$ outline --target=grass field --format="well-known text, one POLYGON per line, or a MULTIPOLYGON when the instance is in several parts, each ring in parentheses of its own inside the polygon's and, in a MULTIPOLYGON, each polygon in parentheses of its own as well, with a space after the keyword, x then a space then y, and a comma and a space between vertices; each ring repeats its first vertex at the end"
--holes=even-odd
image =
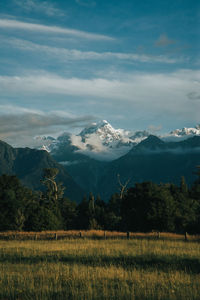
POLYGON ((193 241, 185 242, 179 239, 166 240, 162 239, 158 240, 145 238, 123 239, 87 239, 43 240, 0 240, 0 299, 26 300, 31 299, 83 299, 87 300, 102 299, 140 299, 144 300, 159 299, 176 299, 180 300, 200 299, 200 243, 193 241))

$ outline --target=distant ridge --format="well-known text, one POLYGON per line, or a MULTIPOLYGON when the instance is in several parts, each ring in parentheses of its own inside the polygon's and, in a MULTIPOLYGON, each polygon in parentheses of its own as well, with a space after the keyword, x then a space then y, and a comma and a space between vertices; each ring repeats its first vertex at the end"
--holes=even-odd
POLYGON ((40 180, 43 168, 50 167, 56 167, 60 170, 58 180, 64 183, 66 187, 66 194, 73 200, 79 201, 84 193, 88 194, 92 192, 96 195, 100 195, 104 200, 108 200, 112 193, 118 192, 119 188, 118 174, 122 183, 129 180, 132 186, 135 182, 152 181, 156 183, 167 182, 179 184, 181 176, 185 176, 187 184, 192 184, 195 179, 194 171, 197 165, 200 165, 200 138, 198 126, 195 130, 184 130, 185 133, 180 136, 173 135, 166 137, 159 137, 148 133, 144 131, 136 132, 133 139, 132 132, 125 132, 120 129, 115 130, 106 120, 89 126, 76 136, 69 133, 64 133, 57 138, 45 137, 40 138, 43 141, 50 142, 51 153, 35 149, 23 148, 13 148, 4 142, 0 142, 0 173, 15 174, 27 185, 35 189, 40 188, 40 180))
MULTIPOLYGON (((82 130, 78 135, 74 135, 67 132, 65 132, 56 138, 50 137, 51 136, 43 137, 37 137, 36 139, 41 142, 40 150, 42 149, 52 153, 54 155, 59 156, 59 152, 64 152, 64 148, 69 153, 69 148, 75 152, 100 161, 111 161, 121 157, 128 153, 135 146, 153 134, 145 130, 137 131, 133 132, 122 129, 115 129, 107 120, 103 120, 96 123, 92 123, 82 130)), ((194 136, 200 136, 200 125, 197 125, 193 128, 189 128, 185 127, 181 129, 177 129, 161 136, 157 135, 157 137, 163 141, 168 142, 179 142, 194 136)))
POLYGON ((20 179, 24 185, 34 189, 38 189, 42 188, 40 181, 42 174, 44 168, 58 168, 59 172, 57 180, 63 183, 66 187, 66 196, 68 196, 73 200, 80 201, 84 193, 83 191, 67 172, 65 168, 59 164, 45 151, 35 149, 25 148, 14 148, 4 142, 0 141, 0 174, 16 175, 20 179))

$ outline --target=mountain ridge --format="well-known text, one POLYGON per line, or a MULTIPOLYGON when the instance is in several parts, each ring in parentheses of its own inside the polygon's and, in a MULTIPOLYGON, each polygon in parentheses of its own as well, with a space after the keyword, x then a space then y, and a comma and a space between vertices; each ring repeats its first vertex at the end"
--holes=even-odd
MULTIPOLYGON (((195 178, 194 172, 197 165, 200 165, 200 136, 194 136, 184 141, 176 142, 164 142, 158 138, 154 139, 151 136, 144 141, 143 141, 135 147, 128 153, 115 161, 110 162, 107 171, 100 184, 100 190, 104 185, 105 191, 109 189, 113 192, 119 188, 118 177, 118 173, 123 182, 129 180, 132 185, 136 182, 152 181, 159 184, 161 182, 179 184, 182 176, 186 177, 186 183, 191 184, 194 182, 195 178), (152 140, 156 140, 156 145, 152 145, 152 140)), ((104 197, 109 196, 105 194, 104 197)))
POLYGON ((14 148, 6 143, 0 140, 0 175, 5 174, 11 175, 15 175, 21 180, 23 184, 29 187, 37 190, 42 188, 40 180, 42 178, 43 168, 56 168, 60 171, 56 179, 61 182, 67 187, 66 192, 66 196, 71 198, 75 197, 77 201, 80 201, 84 193, 84 192, 79 186, 72 178, 67 172, 65 168, 59 164, 45 151, 35 149, 25 148, 14 148))
MULTIPOLYGON (((105 120, 103 120, 96 123, 91 124, 85 128, 78 134, 76 135, 65 132, 56 138, 50 137, 44 137, 40 140, 45 142, 43 146, 39 148, 49 152, 53 154, 60 152, 60 147, 64 152, 64 146, 69 153, 68 148, 69 148, 75 152, 100 161, 111 161, 117 159, 122 156, 127 154, 130 150, 142 141, 148 138, 152 134, 146 130, 138 131, 133 132, 122 129, 116 129, 112 127, 112 125, 105 120)), ((197 127, 191 128, 186 128, 186 127, 172 131, 168 134, 160 135, 155 135, 163 141, 168 142, 179 142, 193 136, 200 135, 200 125, 195 126, 197 127)))
MULTIPOLYGON (((64 183, 71 192, 72 201, 76 197, 80 201, 80 194, 92 192, 96 195, 100 194, 104 199, 108 200, 112 193, 118 192, 119 188, 118 174, 122 183, 130 179, 130 184, 143 181, 168 182, 179 184, 181 176, 185 176, 187 182, 191 184, 196 177, 193 175, 196 165, 200 165, 200 135, 189 133, 184 139, 179 138, 174 141, 167 140, 157 136, 141 132, 137 135, 143 139, 139 142, 131 145, 123 155, 117 156, 112 160, 98 159, 94 156, 89 155, 86 150, 82 151, 78 146, 71 143, 71 135, 68 133, 64 133, 57 138, 57 142, 54 138, 47 137, 46 140, 51 140, 54 146, 50 153, 41 150, 26 148, 13 148, 6 143, 0 142, 0 175, 3 172, 9 174, 16 171, 16 173, 25 184, 31 186, 31 181, 35 182, 40 180, 42 168, 49 167, 56 167, 60 169, 59 181, 63 181, 64 177, 64 183), (81 191, 77 197, 76 191, 81 191), (71 182, 68 180, 71 176, 71 182)), ((86 142, 88 142, 87 135, 94 134, 95 128, 92 128, 93 132, 82 132, 82 136, 86 137, 86 142)), ((100 126, 101 128, 108 124, 104 121, 100 126)), ((77 136, 79 141, 83 142, 81 136, 77 136)), ((114 151, 111 146, 108 151, 114 151)), ((96 152, 93 148, 90 152, 96 152)))

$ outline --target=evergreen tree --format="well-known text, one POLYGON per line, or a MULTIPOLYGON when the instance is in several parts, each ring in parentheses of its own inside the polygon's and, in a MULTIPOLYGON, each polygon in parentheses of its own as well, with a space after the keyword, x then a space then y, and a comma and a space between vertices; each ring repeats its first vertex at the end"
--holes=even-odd
POLYGON ((190 194, 191 198, 194 199, 195 205, 195 210, 196 216, 195 221, 193 227, 193 231, 200 233, 200 166, 197 166, 197 169, 195 173, 197 176, 197 178, 194 183, 191 189, 190 194))
POLYGON ((122 229, 127 231, 148 231, 149 229, 149 222, 147 217, 149 210, 150 204, 152 197, 153 194, 157 188, 157 186, 151 182, 144 182, 142 183, 137 183, 136 182, 135 187, 129 188, 125 196, 122 200, 121 210, 122 224, 122 229))
POLYGON ((99 227, 97 223, 97 220, 95 218, 95 200, 94 195, 90 192, 89 196, 88 207, 88 211, 89 223, 89 227, 87 228, 92 229, 99 229, 99 227))
POLYGON ((121 210, 122 198, 119 196, 121 195, 116 193, 112 195, 107 205, 105 212, 105 218, 104 216, 105 222, 105 229, 112 230, 120 230, 121 222, 121 210))
POLYGON ((41 217, 43 218, 42 223, 43 223, 42 228, 49 229, 61 229, 62 227, 62 219, 59 202, 60 202, 62 198, 64 193, 64 189, 62 185, 62 184, 56 182, 56 177, 58 173, 58 169, 54 168, 46 168, 43 172, 43 177, 41 181, 45 186, 46 188, 45 192, 41 193, 41 196, 40 201, 42 209, 40 211, 41 217))
POLYGON ((105 223, 106 209, 106 205, 104 201, 100 198, 100 195, 98 195, 95 201, 95 211, 96 229, 105 229, 105 223))
POLYGON ((161 231, 174 231, 175 229, 175 212, 176 208, 174 199, 170 192, 170 188, 166 185, 162 185, 164 186, 159 186, 158 190, 153 193, 150 203, 150 208, 148 214, 148 219, 150 222, 151 229, 155 229, 161 231))
POLYGON ((62 217, 63 223, 63 228, 64 230, 75 229, 77 226, 76 222, 77 220, 77 204, 74 202, 65 197, 61 199, 60 204, 60 209, 62 217))
POLYGON ((89 204, 86 195, 85 195, 82 200, 79 204, 77 208, 78 213, 77 222, 77 228, 80 229, 88 229, 89 227, 89 204))
POLYGON ((32 196, 32 192, 27 188, 21 185, 20 181, 16 176, 2 175, 0 178, 0 230, 20 230, 24 229, 24 225, 26 217, 25 211, 26 204, 32 196))

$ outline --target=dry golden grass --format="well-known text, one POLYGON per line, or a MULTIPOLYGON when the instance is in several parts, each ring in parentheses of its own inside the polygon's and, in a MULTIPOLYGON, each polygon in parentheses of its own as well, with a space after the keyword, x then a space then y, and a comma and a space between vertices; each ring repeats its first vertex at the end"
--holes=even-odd
MULTIPOLYGON (((105 238, 127 238, 127 232, 108 231, 98 230, 70 230, 68 231, 60 230, 58 231, 52 231, 30 232, 10 231, 4 232, 0 232, 0 239, 6 239, 10 240, 15 239, 50 239, 79 238, 81 233, 82 238, 100 238, 104 239, 105 238)), ((158 238, 158 233, 159 232, 140 233, 136 233, 130 232, 129 234, 131 239, 138 238, 138 239, 143 238, 147 238, 154 239, 158 238)), ((161 232, 159 234, 159 238, 163 239, 167 239, 184 240, 186 236, 182 234, 169 233, 161 232)), ((188 240, 195 241, 200 241, 200 235, 187 235, 188 240)))
POLYGON ((6 300, 11 299, 15 300, 34 299, 75 299, 79 300, 112 299, 150 300, 154 299, 171 300, 200 300, 200 244, 196 242, 186 242, 176 239, 167 240, 163 239, 158 240, 146 238, 129 240, 123 239, 76 239, 28 241, 18 240, 0 241, 0 299, 6 300))

